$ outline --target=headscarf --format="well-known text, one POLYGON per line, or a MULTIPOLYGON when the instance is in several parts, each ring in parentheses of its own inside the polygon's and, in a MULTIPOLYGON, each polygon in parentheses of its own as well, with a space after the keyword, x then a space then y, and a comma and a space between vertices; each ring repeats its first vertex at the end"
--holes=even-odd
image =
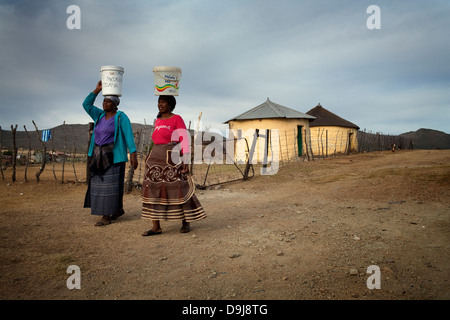
POLYGON ((110 95, 106 95, 108 96, 104 96, 104 99, 108 99, 113 102, 113 103, 117 108, 118 104, 119 106, 120 100, 117 96, 110 95))

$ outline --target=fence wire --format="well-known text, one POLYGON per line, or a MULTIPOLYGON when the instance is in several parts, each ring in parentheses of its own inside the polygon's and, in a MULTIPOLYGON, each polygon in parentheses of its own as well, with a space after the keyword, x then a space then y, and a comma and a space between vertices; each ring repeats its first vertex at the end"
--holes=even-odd
MULTIPOLYGON (((403 149, 411 149, 413 145, 411 140, 400 136, 382 134, 363 131, 357 131, 355 137, 346 129, 330 132, 325 128, 313 132, 290 130, 256 130, 251 137, 235 137, 228 139, 218 135, 207 141, 203 141, 205 132, 200 132, 191 139, 191 151, 192 159, 190 167, 192 176, 198 188, 206 188, 230 182, 248 179, 261 172, 261 168, 270 167, 277 161, 277 166, 285 166, 292 162, 306 161, 355 153, 403 149)), ((87 155, 89 138, 92 131, 92 126, 70 142, 64 137, 64 148, 56 148, 53 139, 46 142, 47 151, 45 156, 38 147, 34 150, 32 158, 30 145, 15 146, 17 151, 3 147, 0 156, 1 177, 4 181, 7 170, 14 165, 18 171, 15 177, 19 178, 24 171, 24 180, 28 181, 43 160, 47 163, 45 170, 52 170, 52 175, 47 174, 44 179, 51 179, 62 182, 86 183, 89 176, 87 164, 89 160, 87 155)), ((138 168, 134 170, 127 166, 126 182, 128 192, 135 188, 140 188, 144 178, 145 160, 152 146, 151 136, 152 126, 147 126, 134 132, 139 162, 138 168)), ((4 146, 4 134, 5 130, 0 133, 0 145, 4 146)))

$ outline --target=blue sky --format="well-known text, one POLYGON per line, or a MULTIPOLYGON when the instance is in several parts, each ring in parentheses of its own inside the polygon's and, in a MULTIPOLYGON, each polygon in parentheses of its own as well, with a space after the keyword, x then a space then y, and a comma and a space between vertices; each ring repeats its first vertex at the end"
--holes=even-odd
MULTIPOLYGON (((181 115, 187 124, 196 121, 201 111, 203 130, 207 127, 225 131, 224 122, 262 103, 269 97, 271 101, 305 113, 320 103, 323 107, 369 131, 395 134, 427 128, 450 133, 450 1, 406 1, 285 0, 275 1, 258 0, 120 1, 113 0, 55 1, 0 1, 0 126, 9 131, 11 123, 33 129, 32 120, 42 129, 58 126, 65 122, 70 124, 87 123, 91 120, 81 107, 81 103, 99 79, 100 66, 117 65, 126 69, 123 78, 123 94, 119 108, 129 116, 132 122, 152 124, 157 112, 157 98, 153 92, 153 66, 179 66, 183 72, 175 112, 181 115), (380 29, 368 30, 366 22, 372 15, 366 11, 371 4, 380 7, 380 29), (66 10, 71 4, 80 7, 80 29, 68 29, 66 23, 71 16, 66 10)), ((101 107, 101 96, 96 104, 101 107)))

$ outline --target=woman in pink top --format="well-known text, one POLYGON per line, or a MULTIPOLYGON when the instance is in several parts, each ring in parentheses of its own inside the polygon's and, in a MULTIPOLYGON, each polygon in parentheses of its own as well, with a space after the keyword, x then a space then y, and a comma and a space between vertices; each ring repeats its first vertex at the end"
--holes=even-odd
POLYGON ((142 213, 143 219, 152 219, 152 228, 141 235, 146 236, 161 234, 162 230, 160 224, 160 220, 182 220, 182 226, 179 232, 186 233, 190 231, 190 222, 199 220, 207 217, 195 194, 195 186, 188 172, 188 165, 190 157, 190 139, 184 121, 180 116, 173 113, 176 103, 175 96, 159 96, 158 103, 159 112, 152 137, 154 144, 150 153, 146 160, 145 173, 142 191, 143 208, 142 213))

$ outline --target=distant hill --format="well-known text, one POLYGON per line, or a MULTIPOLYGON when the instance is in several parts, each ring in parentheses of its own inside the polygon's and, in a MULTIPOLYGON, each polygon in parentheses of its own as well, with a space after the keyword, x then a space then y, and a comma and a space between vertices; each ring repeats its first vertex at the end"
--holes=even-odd
POLYGON ((426 129, 422 128, 414 132, 409 132, 401 134, 399 136, 412 140, 413 142, 414 149, 450 149, 450 135, 444 132, 431 129, 426 129))

